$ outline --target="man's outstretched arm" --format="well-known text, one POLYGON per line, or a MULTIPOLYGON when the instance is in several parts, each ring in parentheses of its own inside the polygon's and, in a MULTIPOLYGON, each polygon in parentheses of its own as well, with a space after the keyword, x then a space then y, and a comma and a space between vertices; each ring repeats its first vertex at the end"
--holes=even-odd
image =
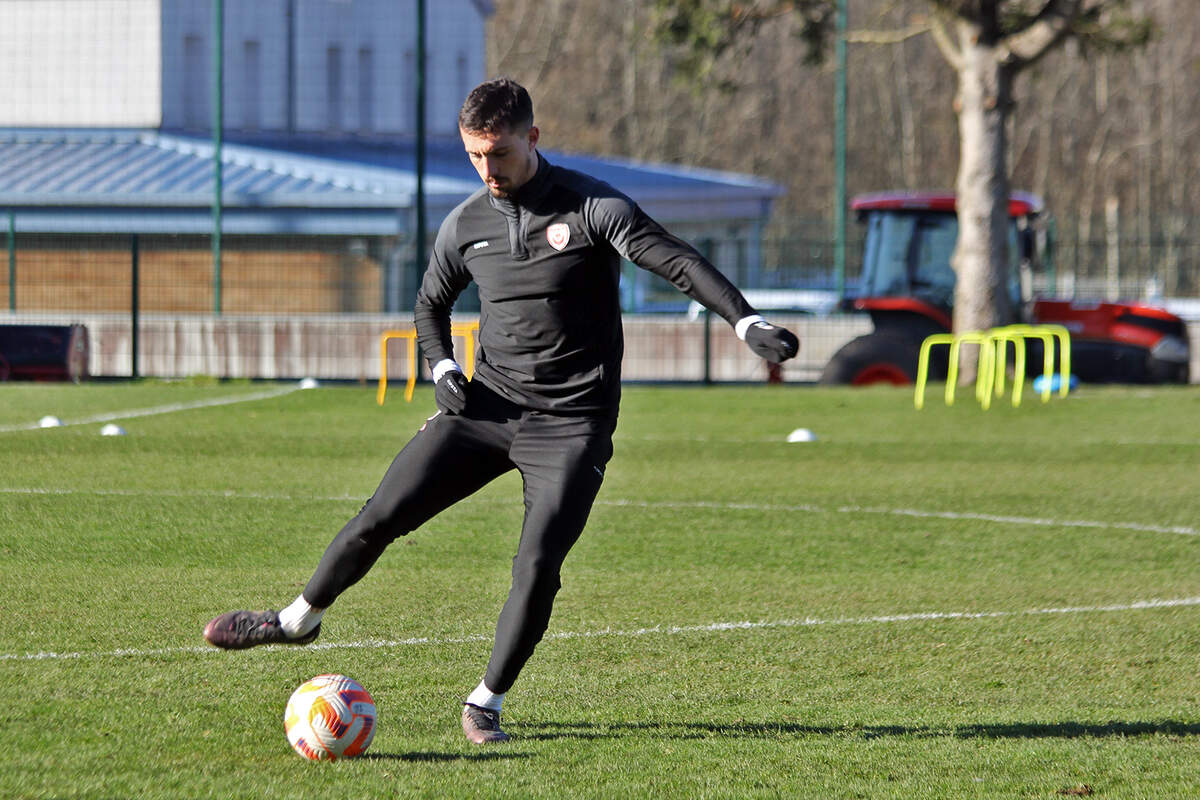
POLYGON ((771 362, 778 363, 795 356, 799 348, 798 338, 787 329, 772 325, 750 306, 740 291, 712 264, 690 245, 666 231, 628 198, 615 192, 610 196, 594 197, 590 210, 591 222, 624 258, 666 279, 686 294, 726 320, 754 353, 771 362))

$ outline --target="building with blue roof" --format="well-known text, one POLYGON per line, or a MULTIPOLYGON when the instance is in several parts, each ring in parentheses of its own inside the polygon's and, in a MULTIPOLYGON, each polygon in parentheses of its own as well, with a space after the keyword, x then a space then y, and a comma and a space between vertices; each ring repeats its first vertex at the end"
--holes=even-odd
MULTIPOLYGON (((0 207, 19 212, 22 231, 45 233, 210 233, 215 147, 209 138, 153 130, 57 128, 53 129, 0 128, 0 207)), ((228 233, 398 235, 411 233, 410 214, 416 190, 412 142, 362 144, 314 139, 243 143, 235 135, 222 144, 224 229, 228 233)), ((762 219, 781 189, 769 182, 735 174, 543 151, 551 162, 599 177, 630 195, 652 215, 665 222, 696 226, 762 219)), ((441 217, 480 185, 459 144, 433 146, 425 179, 426 201, 432 215, 441 217)))
MULTIPOLYGON (((10 0, 0 5, 0 26, 23 45, 0 54, 0 70, 24 78, 0 84, 0 212, 20 239, 71 247, 62 237, 204 237, 212 234, 215 179, 212 127, 213 4, 202 0, 118 0, 103 4, 10 0)), ((287 237, 293 249, 312 237, 315 249, 366 253, 379 271, 378 310, 409 308, 422 267, 412 251, 416 199, 415 104, 416 0, 262 0, 252 3, 224 2, 221 229, 231 252, 250 247, 242 237, 287 237)), ((552 162, 592 174, 628 194, 673 231, 701 247, 734 281, 753 284, 760 260, 759 240, 780 186, 751 176, 543 150, 552 162)), ((485 28, 491 0, 444 0, 428 4, 428 102, 425 195, 429 241, 445 213, 480 185, 457 139, 456 116, 462 97, 485 76, 485 28)), ((629 265, 624 283, 629 309, 655 309, 656 278, 629 265)), ((668 302, 682 307, 683 300, 663 290, 668 302)), ((236 268, 223 279, 237 282, 236 268)))
MULTIPOLYGON (((84 324, 90 336, 90 374, 371 378, 379 373, 375 342, 384 328, 405 324, 424 266, 416 252, 416 0, 225 0, 221 34, 221 137, 214 137, 214 0, 6 0, 1 4, 0 95, 0 227, 7 230, 8 270, 0 268, 0 323, 84 324), (215 209, 218 151, 221 183, 219 229, 215 209)), ((752 176, 543 149, 550 162, 590 174, 626 193, 676 234, 691 241, 736 283, 753 288, 761 271, 761 236, 781 186, 752 176)), ((427 3, 427 105, 424 186, 428 244, 445 214, 481 185, 457 137, 457 110, 468 91, 485 77, 485 33, 492 0, 442 0, 427 3)), ((656 353, 693 351, 698 335, 646 318, 627 327, 627 376, 666 379, 695 378, 693 360, 662 359, 656 353)), ((684 311, 687 298, 652 275, 626 263, 622 279, 622 304, 627 311, 684 311)), ((757 367, 730 355, 728 368, 734 376, 757 367)), ((468 290, 455 310, 470 315, 475 299, 468 290)))

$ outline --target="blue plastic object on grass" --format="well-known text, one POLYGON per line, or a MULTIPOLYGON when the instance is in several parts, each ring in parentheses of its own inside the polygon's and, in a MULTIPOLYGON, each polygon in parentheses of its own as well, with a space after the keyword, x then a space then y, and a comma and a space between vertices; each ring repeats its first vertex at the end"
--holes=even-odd
MULTIPOLYGON (((1050 377, 1050 392, 1056 392, 1060 390, 1062 383, 1061 375, 1056 373, 1050 377)), ((1040 375, 1034 379, 1032 386, 1034 391, 1039 393, 1044 390, 1045 382, 1045 375, 1040 375)), ((1079 382, 1077 376, 1073 374, 1069 376, 1068 390, 1073 392, 1078 386, 1079 382)))

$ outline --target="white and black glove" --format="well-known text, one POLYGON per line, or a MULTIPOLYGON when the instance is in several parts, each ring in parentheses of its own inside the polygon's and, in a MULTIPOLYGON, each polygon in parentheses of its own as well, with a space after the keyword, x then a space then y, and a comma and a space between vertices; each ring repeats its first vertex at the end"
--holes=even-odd
POLYGON ((434 369, 435 391, 435 402, 438 409, 448 415, 454 415, 461 414, 465 408, 467 400, 467 389, 468 381, 455 362, 447 360, 439 363, 434 369))
POLYGON ((736 330, 739 338, 743 339, 754 353, 772 363, 780 363, 795 356, 799 348, 798 338, 787 329, 771 325, 758 315, 743 318, 737 323, 736 330))

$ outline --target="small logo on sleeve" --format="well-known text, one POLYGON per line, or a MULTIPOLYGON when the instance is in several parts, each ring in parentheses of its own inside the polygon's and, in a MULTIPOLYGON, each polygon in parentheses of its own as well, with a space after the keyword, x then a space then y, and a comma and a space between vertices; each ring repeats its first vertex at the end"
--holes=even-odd
POLYGON ((551 247, 558 251, 562 251, 567 245, 570 238, 570 231, 569 226, 565 223, 557 223, 549 226, 546 231, 547 240, 551 247))
POLYGON ((472 245, 472 249, 477 250, 489 247, 489 242, 486 240, 476 242, 472 245))

